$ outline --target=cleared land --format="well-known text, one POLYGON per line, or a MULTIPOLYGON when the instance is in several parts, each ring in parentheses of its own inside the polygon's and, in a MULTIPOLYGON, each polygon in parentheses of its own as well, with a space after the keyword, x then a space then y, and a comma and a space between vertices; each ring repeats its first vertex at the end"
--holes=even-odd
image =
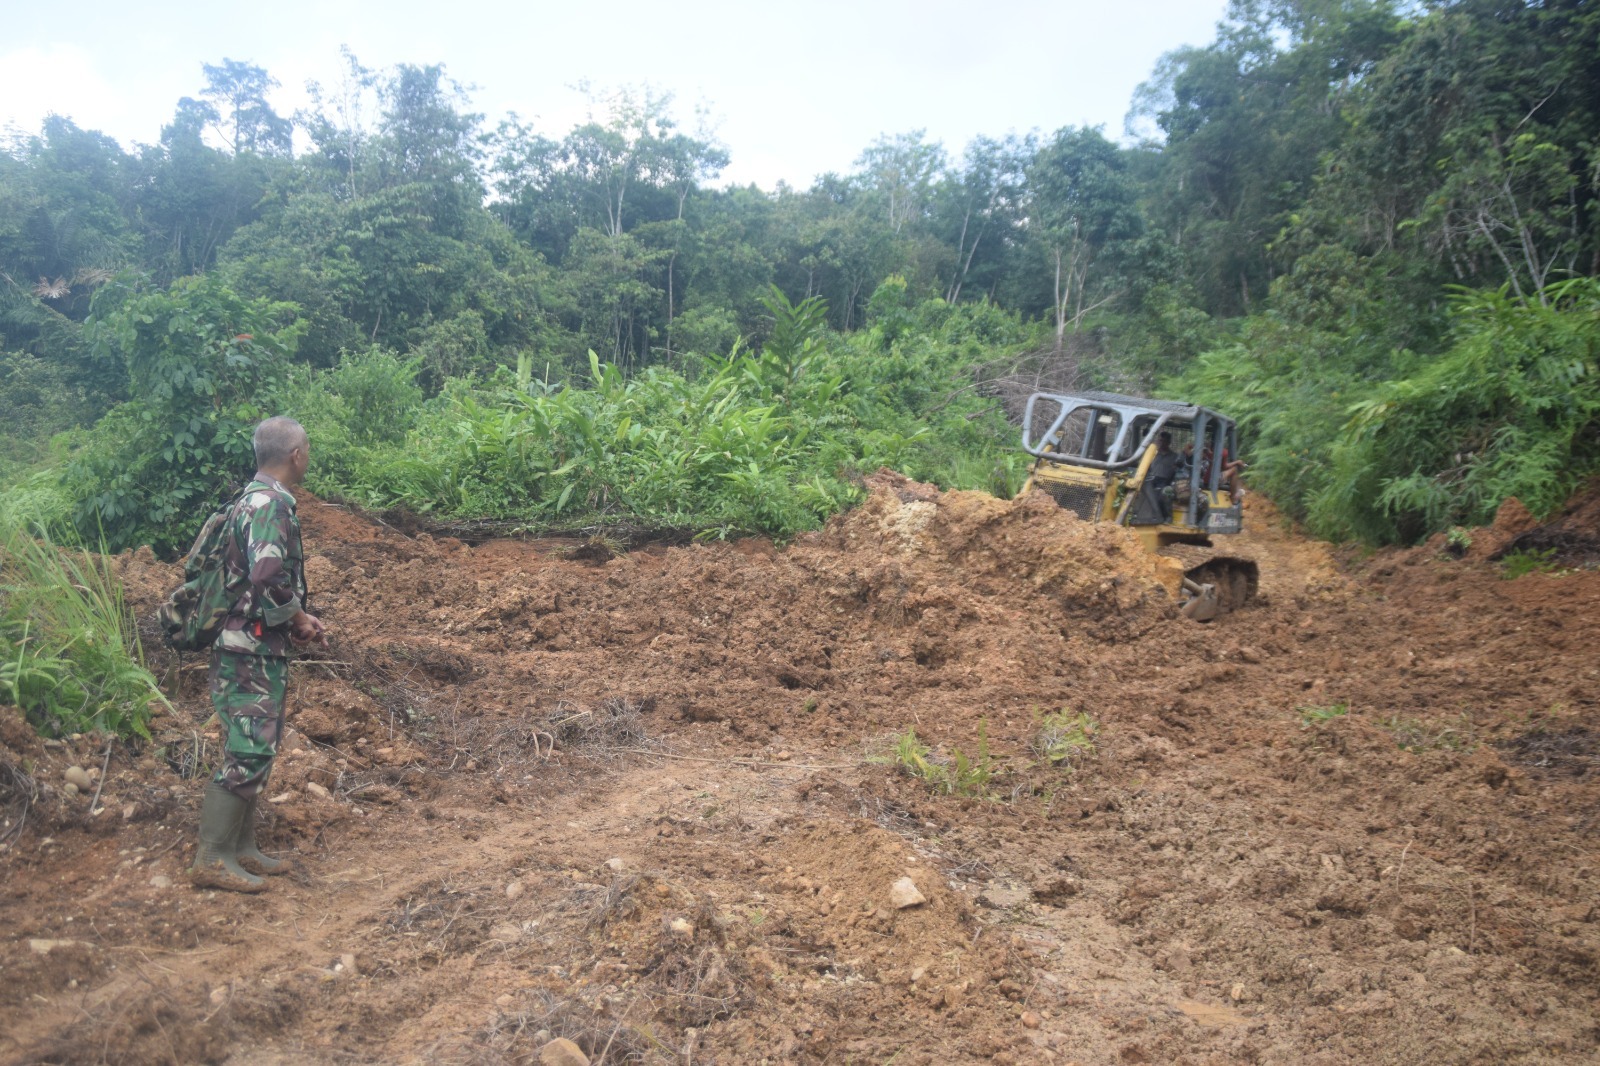
MULTIPOLYGON (((1 1062, 535 1063, 544 1040, 565 1035, 604 1062, 1555 1063, 1600 1055, 1600 886, 1599 570, 1502 578, 1488 556, 1524 529, 1510 510, 1458 560, 1442 544, 1354 561, 1282 530, 1265 502, 1251 497, 1243 547, 1262 563, 1262 597, 1209 627, 1178 620, 1130 535, 1080 524, 1039 497, 1008 503, 877 476, 867 505, 781 551, 755 541, 616 553, 605 542, 460 541, 405 531, 309 498, 303 502, 312 585, 337 636, 331 656, 299 667, 263 841, 298 864, 263 897, 194 892, 184 882, 205 765, 215 758, 199 659, 171 663, 178 713, 158 718, 156 747, 112 750, 96 813, 62 787, 69 765, 98 772, 105 750, 89 738, 46 744, 0 710, 1 1062), (913 728, 939 763, 989 750, 984 797, 944 794, 893 764, 895 742, 913 728), (1062 710, 1091 716, 1093 749, 1050 765, 1039 723, 1062 710), (897 909, 890 886, 908 876, 927 901, 897 909)), ((1591 493, 1538 535, 1574 559, 1596 545, 1600 496, 1591 493)), ((146 613, 176 574, 144 553, 120 561, 131 599, 146 613)))

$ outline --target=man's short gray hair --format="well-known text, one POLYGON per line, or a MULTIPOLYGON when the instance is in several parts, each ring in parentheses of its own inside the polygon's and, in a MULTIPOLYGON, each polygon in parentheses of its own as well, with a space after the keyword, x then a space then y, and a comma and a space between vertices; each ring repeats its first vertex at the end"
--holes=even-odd
POLYGON ((292 452, 308 442, 308 435, 299 422, 287 416, 275 416, 265 420, 256 427, 253 436, 253 444, 258 468, 277 465, 288 459, 292 452))

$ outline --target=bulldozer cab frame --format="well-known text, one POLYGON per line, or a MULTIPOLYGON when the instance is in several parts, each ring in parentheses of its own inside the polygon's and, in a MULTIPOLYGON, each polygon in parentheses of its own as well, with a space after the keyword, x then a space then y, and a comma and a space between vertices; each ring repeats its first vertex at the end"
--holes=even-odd
POLYGON ((1028 400, 1023 419, 1023 448, 1036 458, 1032 480, 1050 492, 1053 473, 1065 473, 1064 467, 1095 476, 1071 478, 1083 488, 1095 487, 1100 507, 1088 506, 1085 492, 1052 492, 1061 504, 1088 520, 1113 520, 1129 526, 1172 525, 1185 534, 1239 532, 1239 510, 1216 489, 1224 483, 1224 457, 1237 456, 1237 428, 1231 419, 1206 407, 1097 392, 1071 394, 1035 393, 1028 400), (1160 433, 1172 434, 1172 448, 1181 458, 1174 494, 1182 512, 1175 509, 1169 521, 1156 521, 1148 508, 1138 507, 1138 495, 1145 485, 1160 433), (1184 446, 1193 445, 1193 458, 1183 463, 1184 446), (1134 505, 1119 507, 1119 496, 1134 505))
POLYGON ((1089 522, 1112 522, 1133 527, 1166 527, 1159 541, 1186 541, 1215 533, 1239 533, 1241 512, 1221 487, 1224 477, 1224 457, 1238 455, 1238 432, 1233 419, 1205 407, 1103 392, 1034 392, 1022 414, 1022 448, 1036 459, 1028 482, 1056 497, 1055 501, 1089 522), (1180 461, 1170 516, 1141 500, 1162 431, 1170 434, 1180 461), (1184 462, 1185 445, 1194 445, 1194 457, 1184 462))
POLYGON ((1227 460, 1237 455, 1237 428, 1232 419, 1206 407, 1099 392, 1064 394, 1040 392, 1030 396, 1023 416, 1022 445, 1035 461, 1023 491, 1038 487, 1083 520, 1129 526, 1149 551, 1165 558, 1162 580, 1180 603, 1186 616, 1204 621, 1241 606, 1255 593, 1259 573, 1255 562, 1214 553, 1211 535, 1242 532, 1242 508, 1228 485, 1227 460), (1172 458, 1158 461, 1161 435, 1170 434, 1172 458))

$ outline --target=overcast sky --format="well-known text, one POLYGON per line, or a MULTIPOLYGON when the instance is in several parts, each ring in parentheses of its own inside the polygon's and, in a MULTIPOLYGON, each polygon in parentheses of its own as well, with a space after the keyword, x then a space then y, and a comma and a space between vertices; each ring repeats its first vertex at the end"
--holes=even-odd
POLYGON ((596 90, 645 87, 674 94, 680 125, 693 126, 695 105, 704 105, 732 161, 722 180, 807 187, 818 173, 844 171, 877 136, 923 129, 955 156, 972 137, 1090 123, 1119 138, 1133 90, 1171 48, 1209 43, 1227 0, 854 0, 814 0, 784 4, 715 0, 562 2, 417 3, 412 0, 278 0, 263 4, 82 0, 61 6, 5 0, 0 35, 0 124, 33 133, 51 111, 124 141, 154 143, 181 96, 195 96, 204 85, 202 65, 230 58, 262 66, 281 83, 271 102, 285 115, 306 104, 306 80, 337 84, 343 44, 367 67, 443 63, 449 75, 472 88, 472 104, 492 125, 513 110, 548 136, 560 137, 585 115, 584 99, 574 86, 586 79, 596 90))

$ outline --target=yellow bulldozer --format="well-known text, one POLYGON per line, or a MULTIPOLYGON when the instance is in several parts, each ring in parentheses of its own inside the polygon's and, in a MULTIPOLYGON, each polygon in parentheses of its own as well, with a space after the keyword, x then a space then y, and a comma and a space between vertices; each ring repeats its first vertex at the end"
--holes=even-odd
POLYGON ((1243 606, 1256 592, 1260 573, 1254 560, 1217 551, 1211 537, 1242 531, 1235 423, 1224 415, 1201 406, 1097 392, 1063 394, 1038 392, 1028 398, 1023 421, 1023 448, 1035 458, 1024 492, 1037 487, 1084 521, 1111 522, 1130 528, 1160 561, 1161 578, 1187 618, 1204 622, 1243 606))

